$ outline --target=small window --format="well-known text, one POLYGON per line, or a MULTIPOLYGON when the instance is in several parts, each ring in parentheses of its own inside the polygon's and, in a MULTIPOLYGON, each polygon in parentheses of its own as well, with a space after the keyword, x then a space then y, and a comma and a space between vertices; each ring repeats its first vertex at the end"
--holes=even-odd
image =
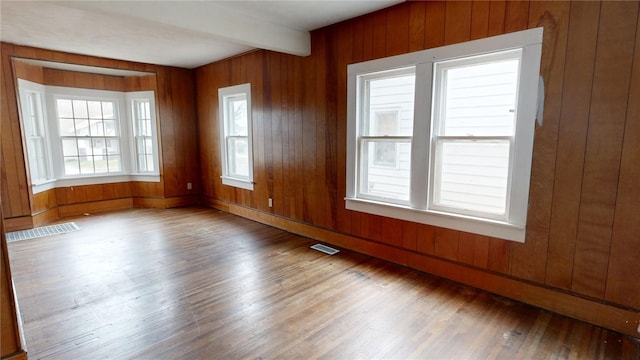
POLYGON ((542 34, 539 28, 402 55, 349 65, 348 76, 347 175, 346 205, 349 209, 521 242, 524 242, 535 119, 536 115, 542 34))
POLYGON ((252 144, 251 111, 251 91, 250 84, 243 84, 219 89, 220 122, 222 175, 222 184, 253 190, 253 167, 252 144))

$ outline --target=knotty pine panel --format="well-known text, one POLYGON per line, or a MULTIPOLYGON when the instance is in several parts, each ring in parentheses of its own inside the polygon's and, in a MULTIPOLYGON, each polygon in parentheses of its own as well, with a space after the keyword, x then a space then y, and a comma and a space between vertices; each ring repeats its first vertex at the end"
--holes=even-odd
MULTIPOLYGON (((634 140, 624 139, 624 157, 622 142, 625 131, 636 131, 634 125, 616 119, 619 169, 604 166, 604 177, 621 180, 608 182, 606 202, 580 188, 593 175, 579 156, 591 156, 592 168, 603 159, 595 154, 600 145, 595 133, 586 139, 591 123, 602 129, 612 119, 601 109, 625 109, 625 103, 611 102, 606 79, 615 65, 596 64, 596 36, 617 21, 622 14, 613 13, 605 23, 598 14, 600 3, 544 2, 434 2, 405 3, 312 32, 312 56, 302 58, 260 51, 241 56, 245 61, 233 63, 246 68, 247 78, 255 88, 253 101, 256 191, 243 194, 250 197, 249 207, 288 219, 346 234, 371 242, 369 249, 380 249, 379 244, 396 249, 400 248, 526 281, 567 290, 605 300, 604 292, 592 293, 572 286, 580 272, 575 270, 590 263, 573 254, 572 248, 589 244, 594 238, 585 232, 582 239, 570 234, 578 229, 578 210, 585 207, 612 214, 617 203, 620 214, 616 221, 620 229, 631 222, 637 205, 615 202, 614 190, 627 186, 627 196, 637 176, 631 165, 636 159, 634 140), (531 185, 529 223, 526 242, 522 244, 345 210, 343 206, 346 138, 346 64, 519 30, 545 26, 542 66, 546 87, 544 124, 536 130, 531 185), (279 185, 288 199, 271 209, 266 206, 267 197, 274 196, 274 205, 278 203, 279 185), (590 77, 591 68, 598 70, 593 82, 590 77), (593 95, 602 94, 596 101, 593 95)), ((225 60, 196 69, 199 124, 202 162, 205 195, 212 200, 247 206, 246 200, 230 195, 233 191, 219 185, 219 165, 217 122, 217 87, 228 86, 229 61, 225 60)), ((637 6, 614 4, 625 8, 625 52, 616 43, 607 45, 606 60, 615 62, 619 52, 626 54, 628 80, 636 30, 637 6)), ((610 290, 607 300, 621 304, 628 291, 612 277, 590 277, 601 290, 606 284, 610 290)), ((631 257, 615 257, 586 249, 582 252, 604 259, 612 274, 621 274, 632 265, 631 257)), ((631 250, 633 241, 624 230, 616 230, 616 254, 631 250)), ((621 99, 630 99, 628 87, 618 86, 613 94, 621 99)), ((612 233, 612 217, 605 227, 612 233)), ((638 308, 634 300, 624 305, 638 308)), ((582 214, 582 227, 587 225, 582 214)))

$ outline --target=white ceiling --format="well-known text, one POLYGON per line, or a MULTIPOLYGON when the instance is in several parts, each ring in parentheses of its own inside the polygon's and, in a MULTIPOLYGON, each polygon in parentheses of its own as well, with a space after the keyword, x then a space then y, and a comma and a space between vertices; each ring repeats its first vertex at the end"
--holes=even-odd
POLYGON ((225 1, 23 1, 0 0, 0 40, 10 43, 73 53, 162 65, 193 68, 258 48, 305 56, 310 54, 310 31, 402 2, 404 0, 345 0, 339 1, 305 0, 277 1, 273 0, 251 1, 230 0, 225 1))

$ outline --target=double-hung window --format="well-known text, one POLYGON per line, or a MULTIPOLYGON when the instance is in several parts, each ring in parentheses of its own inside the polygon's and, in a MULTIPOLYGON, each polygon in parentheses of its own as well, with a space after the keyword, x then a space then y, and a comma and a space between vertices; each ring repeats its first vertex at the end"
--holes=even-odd
POLYGON ((18 78, 21 116, 30 180, 34 193, 61 186, 83 185, 129 181, 159 181, 159 165, 158 138, 155 115, 154 91, 124 92, 49 86, 44 86, 18 78))
POLYGON ((222 184, 253 190, 252 132, 251 119, 251 88, 249 83, 219 89, 219 103, 220 135, 222 171, 222 184))
POLYGON ((355 210, 517 241, 524 242, 534 127, 538 102, 538 89, 542 34, 542 29, 538 28, 414 53, 349 65, 348 80, 347 208, 355 210))
POLYGON ((46 113, 43 105, 44 101, 45 87, 38 84, 20 81, 19 93, 21 106, 21 116, 23 120, 23 128, 26 145, 27 159, 31 183, 35 185, 39 185, 51 180, 52 174, 49 153, 50 153, 48 141, 49 137, 46 124, 46 113))
POLYGON ((159 165, 157 156, 158 150, 157 140, 155 142, 156 134, 154 108, 150 99, 145 92, 137 92, 133 93, 129 93, 128 96, 131 111, 135 160, 136 171, 141 174, 151 174, 156 173, 159 165))
POLYGON ((58 121, 63 163, 63 173, 66 178, 79 175, 118 174, 123 172, 120 129, 116 100, 92 100, 66 96, 56 98, 56 117, 58 121))

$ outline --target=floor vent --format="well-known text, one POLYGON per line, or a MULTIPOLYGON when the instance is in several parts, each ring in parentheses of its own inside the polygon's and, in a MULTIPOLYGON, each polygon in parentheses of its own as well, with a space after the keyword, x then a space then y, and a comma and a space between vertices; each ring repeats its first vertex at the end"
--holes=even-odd
POLYGON ((48 236, 67 233, 79 230, 76 224, 72 222, 67 223, 59 224, 49 226, 39 227, 31 229, 12 232, 6 233, 7 242, 11 242, 31 239, 48 236))
POLYGON ((329 255, 333 255, 339 252, 340 250, 324 245, 320 244, 316 244, 311 246, 312 249, 325 253, 329 255))

